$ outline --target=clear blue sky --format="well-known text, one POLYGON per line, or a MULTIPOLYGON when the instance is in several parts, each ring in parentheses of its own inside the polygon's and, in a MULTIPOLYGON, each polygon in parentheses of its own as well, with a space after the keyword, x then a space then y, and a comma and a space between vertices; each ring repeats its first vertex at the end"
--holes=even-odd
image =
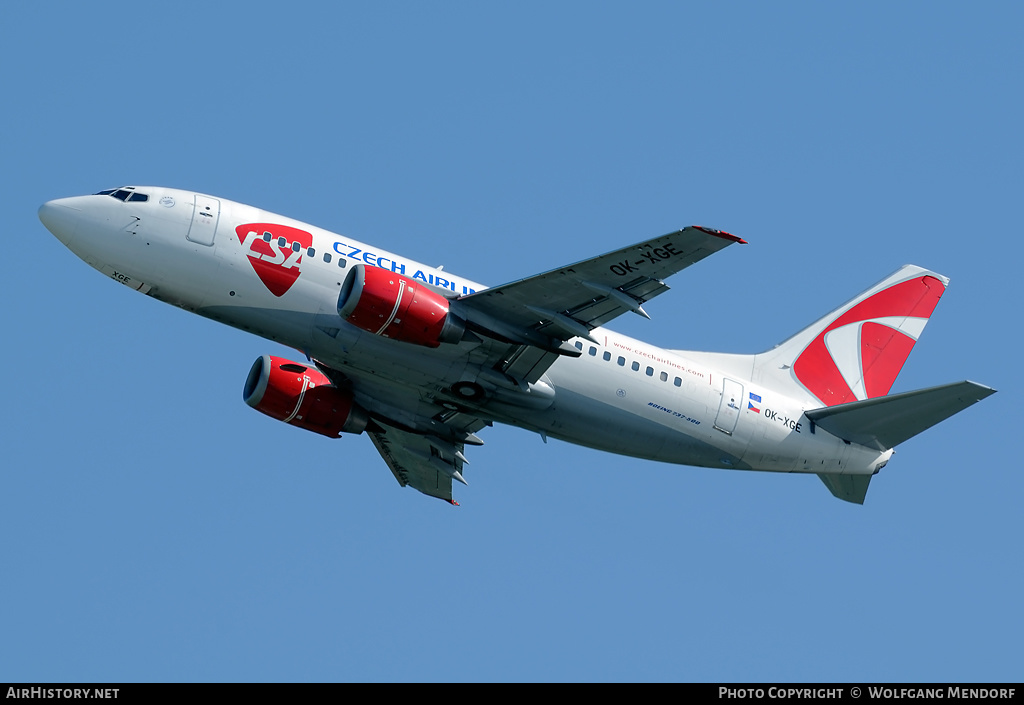
POLYGON ((6 4, 0 29, 0 147, 8 263, 0 284, 5 332, 0 454, 0 681, 405 680, 1019 681, 1022 677, 1022 525, 1020 307, 1024 11, 1019 3, 699 3, 514 3, 184 3, 123 6, 41 2, 6 4), (35 215, 42 201, 126 184, 160 184, 211 193, 295 217, 489 284, 513 280, 698 222, 748 239, 669 281, 673 290, 647 306, 653 322, 630 316, 611 327, 668 347, 753 352, 769 347, 908 261, 935 269, 953 281, 893 391, 969 379, 995 386, 1000 393, 900 447, 859 508, 834 499, 816 478, 676 467, 600 454, 503 426, 486 430, 454 508, 399 487, 365 436, 332 441, 273 422, 243 405, 240 388, 255 357, 288 350, 132 293, 86 266, 48 234, 35 215))

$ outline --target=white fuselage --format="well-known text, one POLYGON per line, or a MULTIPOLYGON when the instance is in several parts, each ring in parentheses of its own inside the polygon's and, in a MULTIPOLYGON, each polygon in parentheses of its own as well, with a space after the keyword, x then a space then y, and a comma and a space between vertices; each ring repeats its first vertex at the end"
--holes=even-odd
MULTIPOLYGON (((430 393, 481 373, 463 347, 444 344, 434 349, 374 336, 343 321, 337 313, 338 294, 349 268, 359 263, 401 273, 452 297, 484 289, 483 285, 298 221, 230 201, 172 189, 138 187, 149 199, 142 203, 101 194, 64 199, 45 204, 39 213, 46 224, 75 254, 100 271, 134 289, 212 319, 291 346, 357 380, 358 402, 371 412, 394 419, 430 416, 439 409, 430 393), (288 240, 283 248, 275 237, 266 243, 258 226, 268 222, 312 235, 295 250, 288 240), (261 260, 273 264, 260 275, 261 260)), ((484 418, 525 428, 573 443, 625 455, 687 465, 787 472, 871 474, 886 462, 892 451, 879 451, 846 442, 817 428, 802 413, 814 405, 709 367, 683 352, 666 350, 599 327, 591 334, 596 343, 581 339, 570 341, 583 351, 581 358, 560 357, 529 390, 497 394, 474 412, 484 418)))

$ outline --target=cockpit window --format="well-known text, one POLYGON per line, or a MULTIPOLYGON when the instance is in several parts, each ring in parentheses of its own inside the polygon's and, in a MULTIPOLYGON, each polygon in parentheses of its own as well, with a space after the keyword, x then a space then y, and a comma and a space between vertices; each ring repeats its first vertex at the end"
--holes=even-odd
POLYGON ((135 187, 123 187, 119 189, 111 189, 100 191, 94 195, 109 195, 122 201, 140 202, 144 202, 148 201, 149 195, 135 191, 135 187))

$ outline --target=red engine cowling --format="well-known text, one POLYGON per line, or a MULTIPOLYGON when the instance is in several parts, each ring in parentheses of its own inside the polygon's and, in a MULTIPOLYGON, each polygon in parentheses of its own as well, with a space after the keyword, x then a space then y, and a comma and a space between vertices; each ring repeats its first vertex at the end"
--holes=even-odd
POLYGON ((342 286, 338 302, 338 313, 344 319, 359 328, 375 335, 435 348, 442 343, 456 343, 461 340, 465 329, 465 323, 450 311, 451 302, 425 285, 407 277, 378 267, 369 267, 361 264, 355 266, 348 274, 342 286))
POLYGON ((335 439, 341 432, 360 434, 366 427, 369 419, 367 413, 355 403, 350 394, 332 385, 329 379, 314 367, 271 356, 265 355, 255 361, 248 375, 243 392, 244 402, 265 415, 335 439))

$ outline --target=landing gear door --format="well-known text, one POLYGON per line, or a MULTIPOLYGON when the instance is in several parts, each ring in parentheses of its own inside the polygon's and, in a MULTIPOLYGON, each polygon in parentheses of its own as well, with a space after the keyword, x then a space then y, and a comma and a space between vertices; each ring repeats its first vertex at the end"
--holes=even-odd
POLYGON ((187 239, 198 244, 209 246, 213 245, 220 212, 219 200, 197 194, 194 197, 194 211, 187 239))
POLYGON ((739 415, 743 396, 743 385, 731 379, 723 379, 723 389, 721 401, 714 425, 716 429, 730 435, 734 432, 739 415))

